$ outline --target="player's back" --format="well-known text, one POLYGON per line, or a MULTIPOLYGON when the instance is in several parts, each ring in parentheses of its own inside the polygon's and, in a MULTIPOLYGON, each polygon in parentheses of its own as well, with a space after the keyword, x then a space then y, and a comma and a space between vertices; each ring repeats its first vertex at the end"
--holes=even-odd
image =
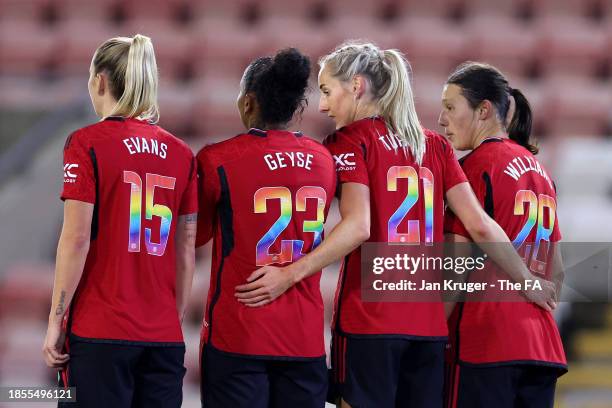
POLYGON ((257 355, 319 358, 324 355, 323 338, 323 305, 319 287, 320 272, 304 279, 271 303, 263 307, 251 308, 240 304, 235 297, 235 287, 247 283, 246 279, 258 268, 267 265, 286 265, 312 250, 322 241, 323 224, 335 191, 335 177, 331 155, 322 145, 300 134, 284 131, 251 129, 248 133, 202 149, 196 156, 204 182, 201 194, 201 205, 206 213, 215 213, 215 220, 210 226, 210 231, 199 227, 197 243, 202 244, 212 234, 214 240, 211 282, 206 313, 207 329, 203 339, 216 349, 246 355, 257 355))
MULTIPOLYGON (((551 279, 553 243, 560 241, 561 237, 556 214, 556 193, 554 184, 544 167, 532 153, 512 140, 505 138, 489 138, 462 160, 462 166, 485 211, 502 227, 533 274, 551 279)), ((454 315, 450 325, 457 327, 461 345, 460 360, 472 363, 487 363, 505 361, 536 361, 564 366, 565 358, 557 327, 551 314, 531 302, 510 303, 505 302, 466 303, 458 307, 462 312, 454 315)), ((469 236, 459 221, 451 216, 446 228, 451 232, 469 236)), ((487 279, 508 278, 501 270, 489 267, 487 279)))
POLYGON ((174 236, 179 215, 197 212, 196 177, 195 158, 187 145, 158 126, 140 120, 112 117, 73 133, 67 141, 65 149, 64 199, 76 199, 94 204, 90 247, 83 275, 72 305, 72 332, 80 337, 141 342, 182 342, 182 336, 175 299, 176 263, 174 236))
MULTIPOLYGON (((368 242, 402 244, 429 244, 443 241, 444 193, 465 179, 449 144, 442 136, 425 129, 426 151, 420 166, 408 149, 404 152, 402 139, 387 130, 385 123, 379 116, 360 120, 340 129, 328 138, 325 143, 334 156, 340 182, 355 182, 367 185, 370 192, 371 230, 368 242)), ((400 335, 439 338, 447 335, 442 303, 401 303, 371 302, 365 303, 361 301, 361 269, 360 250, 356 249, 346 258, 341 274, 335 316, 335 329, 350 334, 400 335)))

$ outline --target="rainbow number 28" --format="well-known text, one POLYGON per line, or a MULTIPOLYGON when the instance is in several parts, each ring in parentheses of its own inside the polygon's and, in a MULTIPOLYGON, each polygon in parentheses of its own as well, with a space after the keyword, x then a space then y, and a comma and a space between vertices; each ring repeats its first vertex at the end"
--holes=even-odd
POLYGON ((398 227, 408 213, 417 202, 419 198, 419 177, 423 183, 423 195, 425 211, 425 244, 433 244, 433 229, 434 215, 433 210, 434 188, 434 178, 432 173, 428 168, 420 167, 418 172, 413 166, 391 166, 387 173, 387 190, 393 192, 398 190, 398 179, 407 179, 407 192, 406 196, 398 208, 391 216, 388 221, 388 242, 392 243, 413 244, 418 244, 420 241, 420 220, 407 220, 407 233, 402 233, 398 232, 398 227))
MULTIPOLYGON (((145 228, 145 241, 147 253, 151 255, 160 256, 164 254, 168 240, 172 219, 172 214, 171 209, 164 205, 158 204, 154 204, 154 192, 156 187, 174 190, 175 186, 176 178, 147 173, 146 176, 145 219, 152 220, 153 216, 159 217, 161 221, 160 228, 160 242, 156 243, 152 241, 151 228, 145 228)), ((140 252, 141 231, 142 219, 142 193, 143 187, 142 178, 136 173, 132 171, 124 171, 123 176, 123 181, 131 185, 130 202, 129 231, 128 252, 140 252)))
MULTIPOLYGON (((304 240, 281 240, 281 249, 279 253, 271 254, 269 249, 290 223, 293 214, 292 193, 287 187, 264 187, 257 190, 254 195, 254 213, 267 213, 267 201, 276 199, 280 200, 280 216, 258 242, 256 246, 256 266, 262 266, 273 264, 281 264, 294 261, 303 256, 302 250, 304 244, 304 240)), ((295 195, 295 212, 305 212, 308 198, 317 200, 317 220, 304 220, 303 225, 303 232, 312 232, 314 236, 311 250, 315 248, 320 244, 322 237, 324 217, 324 210, 326 202, 326 193, 323 188, 314 186, 304 186, 299 189, 295 195)))
POLYGON ((554 198, 544 194, 536 195, 532 190, 519 190, 515 196, 514 215, 524 216, 525 212, 525 208, 524 204, 528 204, 528 216, 526 222, 513 241, 514 246, 521 254, 521 247, 524 247, 524 260, 530 260, 529 267, 532 271, 542 273, 544 272, 546 263, 539 260, 538 255, 541 241, 545 241, 547 246, 553 231, 556 214, 556 204, 554 198), (531 245, 525 245, 525 241, 537 223, 536 237, 534 244, 533 252, 530 257, 531 245), (547 216, 545 218, 544 209, 548 207, 547 216), (544 227, 544 222, 547 218, 548 227, 544 227))

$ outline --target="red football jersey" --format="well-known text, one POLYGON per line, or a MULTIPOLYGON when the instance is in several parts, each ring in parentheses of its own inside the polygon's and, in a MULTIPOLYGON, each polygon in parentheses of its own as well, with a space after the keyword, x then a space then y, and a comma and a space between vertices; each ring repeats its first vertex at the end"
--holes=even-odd
POLYGON ((323 226, 335 189, 335 175, 331 155, 321 144, 300 134, 284 131, 251 129, 248 133, 239 135, 220 143, 204 147, 197 155, 200 178, 200 209, 197 245, 203 245, 213 236, 213 254, 210 286, 201 341, 219 350, 243 355, 294 358, 320 358, 324 356, 324 308, 319 285, 321 273, 317 273, 299 282, 270 304, 252 309, 240 303, 235 296, 235 287, 245 283, 248 276, 259 267, 272 264, 282 266, 294 261, 317 246, 323 238, 323 226))
MULTIPOLYGON (((549 242, 557 242, 561 239, 556 212, 556 193, 554 184, 546 170, 529 151, 512 140, 504 138, 489 138, 461 160, 461 164, 476 195, 486 211, 504 230, 519 252, 527 261, 532 272, 546 276, 549 242)), ((457 306, 450 320, 452 347, 460 346, 458 358, 462 362, 477 364, 519 362, 534 362, 565 366, 566 361, 559 333, 552 314, 532 303, 524 302, 466 302, 457 306)), ((469 235, 459 220, 449 211, 445 225, 446 231, 468 237, 469 235)), ((503 279, 503 271, 498 273, 503 279)))
MULTIPOLYGON (((389 132, 383 120, 379 117, 361 119, 338 130, 327 138, 324 143, 334 156, 339 183, 354 182, 367 185, 370 191, 371 227, 369 242, 405 244, 443 242, 444 193, 466 179, 454 155, 454 151, 446 139, 432 131, 426 130, 426 152, 420 167, 410 152, 405 155, 400 138, 389 132)), ((443 338, 448 335, 442 302, 422 303, 361 302, 361 280, 360 247, 346 257, 340 275, 336 298, 333 327, 342 334, 401 335, 412 337, 443 338)))
POLYGON ((197 212, 197 169, 193 154, 186 144, 159 127, 140 120, 111 117, 103 121, 79 130, 70 135, 64 149, 64 185, 61 198, 81 201, 94 204, 90 247, 82 276, 70 308, 72 333, 84 338, 152 343, 175 343, 183 341, 175 297, 176 277, 175 232, 178 216, 197 212))

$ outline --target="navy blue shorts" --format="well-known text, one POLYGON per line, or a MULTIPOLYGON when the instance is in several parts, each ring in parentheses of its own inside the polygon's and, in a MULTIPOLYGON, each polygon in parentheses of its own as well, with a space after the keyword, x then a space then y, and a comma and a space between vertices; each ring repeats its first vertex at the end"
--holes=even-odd
POLYGON ((281 407, 304 408, 324 408, 327 391, 327 370, 325 358, 302 360, 287 360, 247 357, 234 355, 217 350, 207 344, 202 351, 202 369, 201 390, 202 406, 208 408, 269 408, 281 407))
POLYGON ((76 403, 60 403, 59 407, 74 408, 84 407, 89 408, 129 408, 136 407, 159 408, 179 408, 182 403, 182 388, 185 371, 184 362, 185 346, 178 342, 176 346, 144 346, 125 344, 93 342, 70 336, 70 359, 65 374, 60 377, 60 386, 76 387, 76 403))
POLYGON ((447 377, 451 383, 447 385, 447 408, 552 408, 554 404, 554 396, 557 379, 561 369, 552 367, 532 365, 514 365, 487 367, 455 365, 454 371, 447 377))
POLYGON ((441 408, 443 403, 444 367, 444 341, 428 341, 399 338, 395 339, 370 337, 346 337, 334 333, 332 345, 332 364, 329 402, 336 403, 341 398, 353 408, 393 408, 397 407, 432 408, 441 408))

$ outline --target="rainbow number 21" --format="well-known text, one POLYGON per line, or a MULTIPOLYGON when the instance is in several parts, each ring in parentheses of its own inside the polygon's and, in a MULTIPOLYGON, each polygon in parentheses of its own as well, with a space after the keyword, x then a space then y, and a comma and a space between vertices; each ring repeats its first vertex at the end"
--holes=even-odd
MULTIPOLYGON (((554 228, 556 213, 556 204, 554 198, 544 194, 537 196, 532 190, 519 190, 515 197, 514 215, 524 216, 525 212, 524 203, 528 204, 529 210, 526 222, 513 241, 514 247, 519 251, 524 244, 526 240, 533 228, 537 224, 536 235, 533 252, 529 266, 532 271, 543 273, 545 268, 545 262, 540 262, 538 257, 541 241, 549 242, 554 228), (544 208, 548 207, 548 228, 544 227, 544 208)), ((528 260, 530 256, 531 245, 525 245, 524 259, 528 260)))
MULTIPOLYGON (((254 213, 267 213, 267 200, 280 199, 280 215, 277 220, 258 242, 256 246, 256 266, 263 266, 271 264, 281 264, 295 261, 305 254, 301 253, 305 242, 301 240, 281 240, 281 252, 277 254, 270 254, 269 249, 290 223, 293 212, 291 191, 285 187, 264 187, 257 190, 254 195, 254 213)), ((324 210, 326 202, 326 193, 323 188, 314 186, 304 186, 299 189, 295 196, 295 212, 306 212, 307 199, 317 199, 317 219, 303 221, 303 232, 312 232, 314 236, 311 250, 315 248, 320 244, 322 237, 324 217, 324 210)))
POLYGON ((418 173, 416 169, 410 166, 391 166, 387 173, 387 191, 397 191, 398 187, 398 179, 407 179, 407 194, 403 201, 397 209, 391 216, 388 221, 388 242, 392 243, 413 244, 418 244, 420 241, 420 220, 408 220, 407 233, 399 233, 397 230, 399 225, 419 199, 419 177, 423 182, 423 190, 425 213, 425 244, 433 244, 433 229, 434 215, 433 211, 434 189, 434 178, 432 173, 427 167, 420 167, 418 173))
MULTIPOLYGON (((145 217, 148 220, 152 220, 153 216, 160 217, 161 221, 160 228, 160 239, 159 243, 152 242, 151 232, 151 228, 145 228, 145 241, 147 253, 151 255, 160 256, 164 254, 168 240, 172 217, 171 209, 164 205, 154 204, 154 192, 156 187, 174 190, 175 186, 176 178, 147 173, 146 180, 145 217)), ((137 173, 130 171, 124 171, 123 176, 123 182, 131 184, 130 203, 129 232, 128 252, 140 252, 141 231, 142 217, 142 195, 143 185, 141 177, 137 173)))

